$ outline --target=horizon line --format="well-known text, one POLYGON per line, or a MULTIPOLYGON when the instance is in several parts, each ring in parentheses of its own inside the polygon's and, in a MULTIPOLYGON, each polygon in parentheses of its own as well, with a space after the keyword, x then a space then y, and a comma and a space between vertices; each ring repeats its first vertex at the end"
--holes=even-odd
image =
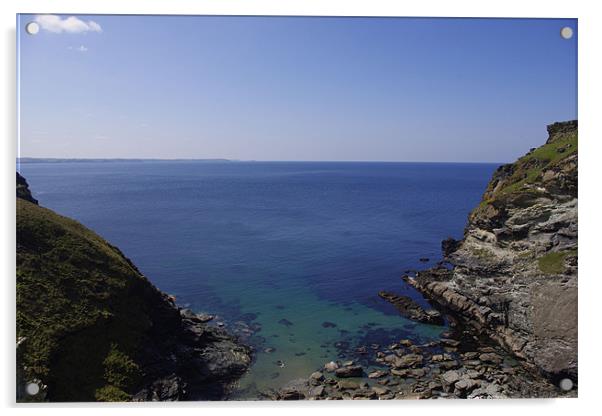
POLYGON ((140 158, 134 157, 17 157, 17 162, 28 163, 27 161, 42 163, 45 161, 58 163, 59 162, 75 162, 130 161, 149 161, 170 162, 187 161, 192 162, 196 161, 201 162, 213 162, 217 163, 221 162, 244 163, 429 163, 470 164, 502 164, 513 163, 509 161, 420 161, 398 160, 284 160, 233 159, 223 158, 166 158, 144 157, 140 158))

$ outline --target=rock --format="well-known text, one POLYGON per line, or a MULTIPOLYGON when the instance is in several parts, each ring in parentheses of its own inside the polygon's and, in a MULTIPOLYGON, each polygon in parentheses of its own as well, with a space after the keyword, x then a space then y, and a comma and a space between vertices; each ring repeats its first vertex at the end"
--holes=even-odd
POLYGON ((197 314, 197 318, 199 322, 204 323, 211 321, 214 319, 215 319, 215 315, 208 314, 204 313, 199 313, 201 314, 197 314))
POLYGON ((449 370, 451 369, 458 368, 460 365, 458 361, 454 360, 447 360, 439 363, 439 367, 445 370, 449 370))
POLYGON ((450 237, 442 241, 441 245, 443 254, 445 258, 449 257, 451 254, 457 250, 460 244, 460 242, 450 237))
POLYGON ((413 369, 410 369, 407 374, 409 377, 414 378, 421 378, 425 376, 426 374, 426 370, 423 368, 417 368, 413 369))
POLYGON ((421 262, 428 262, 430 259, 427 257, 422 257, 418 260, 421 262))
POLYGON ((460 341, 452 339, 444 338, 443 338, 440 340, 441 344, 452 347, 457 347, 460 345, 460 341))
POLYGON ((502 358, 498 355, 494 353, 484 353, 479 355, 479 360, 482 362, 486 363, 499 364, 502 362, 502 358))
POLYGON ((466 352, 462 354, 462 358, 466 360, 471 360, 475 359, 480 355, 478 354, 480 353, 472 351, 474 352, 466 352))
POLYGON ((419 305, 412 299, 410 297, 399 295, 390 292, 382 291, 378 295, 385 300, 393 304, 403 317, 420 322, 436 325, 443 325, 444 321, 442 315, 437 311, 433 309, 426 310, 419 305))
POLYGON ((180 309, 180 314, 184 319, 188 319, 195 322, 204 323, 208 322, 214 319, 215 317, 214 315, 206 314, 205 313, 197 314, 192 311, 189 309, 180 309))
POLYGON ((468 393, 467 398, 484 398, 495 399, 506 398, 506 396, 500 391, 500 387, 496 384, 489 383, 481 387, 474 390, 469 394, 468 393))
POLYGON ((423 360, 423 356, 418 354, 408 354, 401 357, 397 357, 392 361, 392 365, 397 369, 407 368, 422 364, 423 360))
POLYGON ((390 391, 390 389, 386 387, 382 386, 372 386, 371 388, 377 395, 381 396, 389 393, 390 391))
POLYGON ((293 388, 289 389, 287 389, 281 390, 279 396, 281 400, 303 400, 305 399, 305 395, 301 392, 293 388))
POLYGON ((413 342, 411 340, 407 339, 403 339, 399 341, 398 344, 403 346, 405 347, 409 347, 413 346, 413 342))
POLYGON ((399 358, 398 357, 398 356, 394 354, 388 354, 383 358, 384 362, 388 363, 392 363, 399 358))
POLYGON ((37 205, 38 202, 32 195, 27 182, 26 179, 17 172, 16 173, 16 197, 30 202, 37 205))
POLYGON ((310 376, 310 379, 313 380, 319 381, 323 381, 325 377, 324 376, 322 372, 316 371, 317 372, 313 372, 310 376))
POLYGON ((330 362, 325 364, 324 367, 325 371, 329 372, 333 372, 339 368, 339 366, 336 362, 332 361, 330 362))
POLYGON ((409 350, 413 353, 418 354, 422 353, 422 349, 420 347, 413 345, 409 347, 409 350))
POLYGON ((136 402, 145 401, 177 401, 182 400, 186 397, 185 392, 187 385, 182 379, 174 374, 155 381, 148 387, 138 392, 132 397, 132 401, 136 402))
MULTIPOLYGON (((545 144, 513 163, 502 166, 495 171, 480 202, 471 213, 461 241, 446 240, 442 247, 446 259, 453 267, 449 270, 434 268, 417 272, 415 277, 403 279, 431 301, 442 307, 466 326, 488 337, 509 353, 545 374, 566 374, 572 377, 577 377, 577 280, 578 214, 577 187, 578 156, 577 151, 577 121, 556 123, 548 127, 549 138, 545 144), (553 160, 540 155, 554 154, 553 160)), ((487 365, 499 365, 497 358, 485 356, 487 365)), ((474 356, 466 356, 465 360, 475 360, 474 356)))
POLYGON ((461 379, 455 383, 455 389, 465 393, 469 392, 473 390, 478 387, 479 387, 480 383, 476 380, 465 378, 461 379))
POLYGON ((326 321, 322 323, 322 327, 327 328, 333 328, 337 326, 336 324, 331 322, 326 321))
POLYGON ((284 318, 278 321, 278 323, 287 327, 289 327, 293 325, 294 324, 290 321, 284 318))
POLYGON ((455 384, 456 382, 460 380, 460 376, 458 372, 454 370, 451 370, 444 373, 440 376, 440 378, 444 387, 448 387, 455 384))
POLYGON ((309 391, 309 396, 314 397, 321 397, 324 395, 325 391, 325 387, 322 385, 317 385, 319 386, 312 387, 309 391))
POLYGON ((347 366, 345 367, 339 368, 335 370, 336 377, 337 376, 342 378, 355 377, 360 377, 363 375, 363 371, 361 366, 347 366))
POLYGON ((350 380, 347 380, 343 379, 345 380, 341 380, 337 383, 337 387, 342 390, 355 390, 360 388, 360 386, 358 382, 350 380))
POLYGON ((266 353, 272 353, 276 351, 276 349, 272 347, 268 347, 263 350, 266 353))
POLYGON ((368 378, 372 379, 376 379, 381 378, 387 375, 388 373, 384 371, 380 370, 376 370, 368 374, 368 378))

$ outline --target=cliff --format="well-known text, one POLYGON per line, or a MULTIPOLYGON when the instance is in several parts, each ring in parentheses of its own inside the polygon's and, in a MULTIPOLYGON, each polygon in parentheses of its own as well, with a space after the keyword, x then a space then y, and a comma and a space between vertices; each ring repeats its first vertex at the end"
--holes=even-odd
POLYGON ((43 389, 36 398, 54 401, 91 401, 221 399, 232 384, 248 367, 251 361, 249 348, 239 344, 226 331, 207 325, 207 317, 177 308, 173 299, 153 286, 121 251, 81 224, 37 205, 24 179, 17 173, 17 345, 18 401, 37 400, 24 393, 26 383, 36 382, 43 389))
POLYGON ((553 380, 570 376, 576 382, 577 368, 577 191, 578 141, 577 120, 548 125, 549 138, 545 144, 531 151, 513 163, 501 166, 493 175, 480 204, 470 213, 462 241, 446 240, 442 243, 445 258, 452 266, 451 270, 441 267, 420 272, 413 278, 405 275, 405 280, 435 302, 480 332, 489 336, 525 363, 553 380))

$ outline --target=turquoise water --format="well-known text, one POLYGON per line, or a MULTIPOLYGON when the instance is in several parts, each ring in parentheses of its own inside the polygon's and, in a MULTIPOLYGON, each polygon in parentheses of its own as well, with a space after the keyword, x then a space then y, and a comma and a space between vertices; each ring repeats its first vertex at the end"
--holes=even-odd
POLYGON ((370 349, 372 344, 384 345, 403 337, 425 342, 438 336, 442 328, 409 322, 376 295, 381 290, 391 290, 425 301, 399 279, 405 270, 429 266, 440 259, 440 241, 447 237, 461 237, 468 213, 477 203, 496 165, 480 164, 277 162, 109 162, 26 163, 20 166, 40 204, 78 220, 93 229, 122 250, 157 287, 176 296, 178 303, 199 312, 217 314, 215 324, 222 323, 257 348, 253 367, 240 383, 240 397, 253 397, 259 389, 276 388, 293 379, 304 377, 328 361, 339 359, 363 360, 362 348, 370 349), (426 264, 419 261, 422 256, 432 259, 426 264))

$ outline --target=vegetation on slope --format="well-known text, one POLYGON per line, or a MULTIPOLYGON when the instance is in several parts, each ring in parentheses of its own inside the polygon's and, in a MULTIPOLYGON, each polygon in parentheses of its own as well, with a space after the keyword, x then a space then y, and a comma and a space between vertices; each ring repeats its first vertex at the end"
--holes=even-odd
POLYGON ((574 257, 578 254, 576 250, 566 250, 562 251, 552 252, 548 253, 538 259, 538 264, 539 268, 542 272, 550 275, 553 274, 561 274, 565 272, 566 268, 566 261, 570 256, 574 257))
POLYGON ((168 315, 171 311, 164 295, 151 285, 119 250, 79 223, 18 197, 17 202, 17 337, 22 340, 19 356, 27 379, 39 379, 48 386, 48 399, 56 401, 127 400, 139 382, 141 377, 137 358, 158 308, 168 315))
POLYGON ((503 165, 497 169, 484 194, 481 202, 470 215, 470 221, 486 228, 494 227, 500 225, 508 208, 529 206, 538 198, 553 193, 557 193, 577 197, 576 175, 571 174, 577 170, 578 139, 577 122, 572 121, 553 124, 549 126, 549 138, 546 144, 532 150, 512 164, 503 165))

